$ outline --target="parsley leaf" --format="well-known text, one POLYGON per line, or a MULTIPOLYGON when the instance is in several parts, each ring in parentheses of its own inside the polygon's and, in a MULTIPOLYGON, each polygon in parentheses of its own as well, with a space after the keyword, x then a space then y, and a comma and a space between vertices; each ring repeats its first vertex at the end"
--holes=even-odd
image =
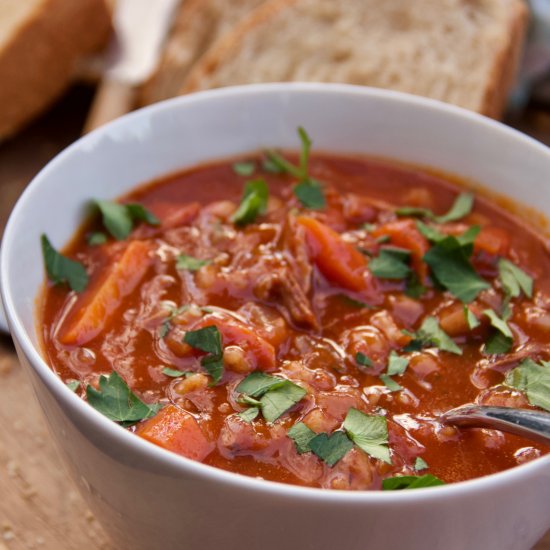
POLYGON ((420 221, 416 221, 415 224, 420 233, 430 241, 434 243, 440 242, 442 240, 446 238, 446 235, 442 233, 433 227, 424 223, 420 221))
POLYGON ((355 359, 358 364, 365 367, 372 367, 373 363, 371 359, 363 353, 359 352, 355 354, 355 359))
POLYGON ((465 192, 467 193, 461 193, 455 200, 449 211, 445 214, 441 216, 435 216, 434 219, 437 223, 447 223, 452 221, 456 221, 464 217, 470 213, 472 209, 474 201, 474 195, 471 193, 465 192))
POLYGON ((101 213, 103 224, 110 234, 117 240, 123 240, 127 238, 133 229, 134 221, 143 221, 151 225, 159 225, 160 221, 142 205, 136 203, 132 204, 120 204, 115 202, 102 200, 96 200, 95 202, 101 213))
POLYGON ((149 405, 140 400, 130 389, 123 379, 115 371, 108 376, 101 375, 99 381, 99 391, 89 384, 86 389, 86 395, 89 404, 104 415, 111 420, 122 423, 125 427, 131 425, 139 421, 155 415, 160 408, 160 404, 149 405))
POLYGON ((80 381, 75 379, 71 379, 66 382, 66 385, 71 391, 76 392, 76 391, 80 386, 80 381))
POLYGON ((299 166, 294 165, 277 153, 271 150, 266 152, 268 158, 270 169, 274 168, 281 173, 289 174, 298 179, 298 183, 294 188, 294 193, 302 205, 310 209, 323 209, 326 205, 326 200, 320 183, 309 176, 309 159, 312 142, 306 131, 302 127, 298 127, 298 132, 302 145, 300 156, 299 166))
POLYGON ((412 207, 403 207, 396 209, 396 214, 399 216, 416 216, 426 218, 442 224, 461 219, 470 213, 472 209, 474 201, 474 194, 467 192, 459 194, 453 203, 453 204, 447 213, 443 215, 437 216, 430 210, 426 208, 412 207))
POLYGON ((378 257, 372 259, 369 263, 369 269, 376 277, 390 279, 402 279, 406 277, 411 273, 411 269, 407 264, 410 258, 410 253, 408 250, 390 247, 380 249, 378 257))
POLYGON ((169 368, 170 367, 166 367, 161 370, 164 375, 175 378, 185 376, 192 374, 192 373, 175 369, 169 368))
POLYGON ((530 359, 526 359, 521 362, 519 366, 507 373, 505 380, 505 384, 515 388, 525 393, 531 405, 543 408, 545 410, 550 412, 550 362, 543 361, 539 364, 530 359))
POLYGON ((87 273, 83 265, 62 255, 53 247, 45 234, 41 234, 41 243, 44 261, 49 280, 56 284, 66 282, 73 291, 82 292, 86 287, 89 281, 87 273))
POLYGON ((293 440, 298 454, 302 454, 311 451, 310 444, 311 440, 316 437, 317 434, 313 431, 305 424, 302 422, 298 422, 291 427, 288 432, 288 436, 293 440))
POLYGON ((483 349, 483 353, 488 354, 502 354, 507 353, 510 349, 512 344, 512 340, 500 332, 495 330, 488 338, 485 344, 483 349))
POLYGON ((221 334, 216 326, 209 326, 193 331, 186 331, 183 341, 192 347, 208 353, 209 355, 201 359, 201 364, 212 378, 212 384, 216 384, 221 380, 223 373, 223 360, 222 356, 223 352, 221 334))
POLYGON ((435 280, 455 296, 463 302, 468 303, 475 299, 481 291, 491 286, 475 272, 468 258, 468 249, 472 246, 470 241, 461 240, 453 236, 447 236, 436 244, 425 254, 423 259, 430 267, 435 280))
POLYGON ((258 407, 251 407, 249 408, 244 410, 237 414, 238 417, 249 423, 251 423, 258 416, 260 411, 258 407))
POLYGON ((255 162, 235 162, 232 166, 234 172, 238 175, 245 176, 249 176, 253 174, 255 170, 255 162))
POLYGON ((353 443, 343 431, 336 431, 330 435, 323 433, 317 435, 310 440, 309 445, 310 450, 317 456, 325 462, 328 466, 332 467, 353 448, 353 443))
POLYGON ((393 349, 389 356, 387 372, 388 375, 400 375, 404 373, 409 363, 409 359, 405 357, 399 356, 393 349))
POLYGON ((266 182, 262 179, 257 179, 246 182, 240 205, 231 217, 231 221, 238 225, 246 225, 255 221, 258 215, 264 214, 267 209, 269 194, 269 190, 266 182))
POLYGON ((237 385, 236 391, 244 394, 252 398, 260 398, 259 403, 265 420, 272 423, 297 403, 307 394, 306 390, 290 381, 282 378, 272 376, 256 371, 248 376, 237 385))
POLYGON ((486 309, 482 313, 490 318, 491 326, 495 328, 497 332, 490 336, 485 346, 484 351, 491 354, 507 353, 513 344, 513 334, 505 320, 501 319, 492 309, 486 309))
POLYGON ((388 389, 392 392, 400 391, 403 390, 403 387, 391 378, 389 375, 385 374, 381 374, 379 377, 380 379, 388 389))
POLYGON ((254 398, 258 398, 264 395, 269 390, 280 386, 284 383, 284 379, 269 375, 259 371, 255 371, 242 380, 236 387, 236 391, 247 395, 254 398))
POLYGON ((294 193, 302 205, 309 209, 316 210, 323 209, 326 205, 326 200, 320 183, 315 180, 308 180, 298 183, 294 188, 294 193))
POLYGON ((343 426, 350 439, 360 448, 369 455, 385 462, 391 465, 391 460, 388 445, 388 431, 386 418, 382 416, 370 415, 365 414, 356 409, 352 408, 348 411, 343 426))
POLYGON ((262 396, 260 400, 262 413, 266 421, 271 422, 275 421, 303 398, 308 393, 303 388, 287 380, 286 380, 279 386, 271 389, 262 396))
POLYGON ((511 297, 518 297, 522 291, 527 297, 531 298, 533 290, 533 278, 509 261, 502 258, 498 260, 499 279, 507 295, 511 297))
POLYGON ((90 234, 89 234, 87 238, 87 241, 88 245, 93 246, 97 246, 103 244, 107 241, 107 237, 104 233, 100 232, 94 232, 90 234))
POLYGON ((218 357, 222 355, 222 347, 221 334, 216 326, 206 326, 206 327, 193 331, 186 331, 183 341, 194 348, 213 355, 214 356, 218 357))
POLYGON ((185 254, 181 254, 177 256, 176 263, 176 270, 186 270, 194 272, 198 270, 202 267, 209 264, 212 260, 201 260, 185 254))
POLYGON ((160 220, 151 212, 142 205, 138 203, 129 203, 125 205, 125 206, 133 221, 142 221, 150 225, 155 226, 160 225, 160 220))
POLYGON ((432 345, 444 351, 447 351, 458 355, 462 355, 462 351, 452 339, 441 328, 436 318, 432 316, 428 316, 423 322, 416 336, 425 345, 432 345))
POLYGON ((420 457, 417 457, 414 464, 414 469, 418 471, 423 470, 428 468, 428 465, 425 460, 420 457))
POLYGON ((446 483, 431 474, 426 474, 421 476, 399 476, 387 478, 382 481, 382 490, 392 490, 415 489, 443 485, 446 483))
POLYGON ((480 325, 480 322, 476 316, 470 309, 467 305, 464 305, 464 312, 469 329, 472 330, 476 328, 480 325))
POLYGON ((413 271, 411 271, 408 276, 406 281, 406 285, 404 293, 408 296, 416 299, 421 297, 426 291, 426 287, 421 283, 417 274, 413 271))

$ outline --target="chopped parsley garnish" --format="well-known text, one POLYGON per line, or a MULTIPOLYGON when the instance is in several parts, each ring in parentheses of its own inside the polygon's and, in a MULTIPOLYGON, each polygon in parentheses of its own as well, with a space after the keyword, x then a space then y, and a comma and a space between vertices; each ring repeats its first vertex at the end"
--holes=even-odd
POLYGON ((294 441, 295 446, 298 453, 301 454, 311 451, 310 444, 311 440, 316 437, 317 434, 306 425, 302 422, 298 422, 291 427, 288 432, 288 436, 294 441))
POLYGON ((490 354, 498 354, 507 353, 513 345, 513 335, 506 321, 498 316, 492 309, 487 309, 482 312, 490 319, 491 325, 495 330, 488 340, 484 348, 484 352, 490 354))
POLYGON ((495 354, 495 355, 507 353, 510 350, 512 342, 511 339, 506 336, 502 333, 498 331, 494 331, 489 337, 486 342, 483 348, 483 353, 491 355, 495 354))
POLYGON ((102 232, 94 232, 90 234, 89 234, 87 238, 87 241, 88 245, 93 246, 98 246, 107 242, 107 236, 102 232))
POLYGON ((372 259, 369 263, 369 269, 376 277, 390 279, 402 279, 406 277, 410 274, 411 270, 408 264, 411 255, 410 251, 404 249, 393 247, 381 248, 378 257, 372 259))
POLYGON ((204 260, 198 259, 188 255, 184 254, 179 254, 176 259, 176 270, 186 270, 194 272, 198 270, 202 267, 212 262, 208 259, 204 260))
POLYGON ((389 376, 390 375, 385 374, 381 374, 379 377, 380 379, 388 389, 392 392, 400 391, 404 388, 389 376))
POLYGON ((348 437, 345 432, 339 430, 331 434, 321 433, 312 438, 309 443, 309 447, 312 452, 326 463, 328 466, 332 467, 353 448, 353 443, 348 437))
POLYGON ((399 216, 414 216, 423 217, 434 221, 441 224, 456 221, 468 215, 472 210, 474 199, 474 194, 467 192, 459 194, 450 209, 446 214, 438 216, 436 215, 430 210, 426 208, 412 207, 401 207, 396 210, 396 214, 399 216))
POLYGON ((444 485, 446 483, 431 474, 426 474, 421 476, 399 476, 387 478, 382 481, 382 490, 393 490, 416 489, 444 485))
POLYGON ((238 225, 243 226, 254 222, 258 216, 264 214, 267 209, 269 194, 269 190, 266 182, 262 179, 257 179, 246 182, 240 205, 231 217, 231 221, 238 225))
POLYGON ((502 258, 498 260, 499 279, 506 294, 511 297, 519 297, 522 291, 527 297, 531 298, 533 290, 533 278, 508 260, 502 258))
POLYGON ((244 162, 237 162, 232 165, 233 171, 238 175, 245 176, 249 176, 253 174, 255 170, 255 163, 250 161, 251 162, 242 161, 244 162))
POLYGON ((428 465, 425 460, 420 457, 417 457, 414 464, 414 468, 415 470, 420 471, 428 468, 428 465))
POLYGON ((422 345, 431 345, 445 351, 459 355, 462 355, 462 351, 454 341, 441 328, 436 318, 432 316, 428 316, 423 322, 419 330, 415 336, 416 340, 422 345))
POLYGON ((358 364, 364 367, 370 367, 374 366, 372 361, 368 356, 361 352, 357 352, 355 356, 355 359, 358 364))
POLYGON ((71 391, 76 392, 76 390, 80 387, 81 383, 80 381, 75 379, 71 379, 66 382, 66 385, 71 391))
POLYGON ((476 273, 469 260, 471 254, 474 235, 469 229, 465 234, 459 237, 448 236, 438 242, 425 254, 423 259, 430 266, 434 280, 464 303, 468 303, 475 299, 480 292, 490 287, 489 283, 483 279, 476 273))
POLYGON ((550 412, 550 362, 544 361, 537 363, 531 359, 525 359, 515 368, 506 374, 505 384, 524 392, 530 404, 534 406, 540 407, 550 412))
POLYGON ((141 205, 136 203, 130 204, 121 204, 114 202, 102 200, 96 200, 95 202, 101 213, 103 224, 110 234, 117 240, 123 240, 127 238, 131 232, 134 226, 134 221, 142 221, 152 225, 159 225, 160 221, 149 211, 141 205))
POLYGON ((342 293, 337 295, 342 301, 348 305, 352 306, 356 308, 368 308, 372 307, 368 304, 350 297, 345 294, 342 293))
POLYGON ((469 329, 472 330, 476 328, 480 325, 480 322, 476 316, 470 309, 467 305, 464 305, 464 313, 468 326, 469 329))
POLYGON ((71 289, 77 292, 82 292, 86 287, 89 280, 86 270, 82 264, 66 257, 57 252, 50 242, 45 234, 41 234, 41 241, 42 251, 48 277, 53 284, 67 283, 71 289))
POLYGON ((392 351, 389 356, 388 363, 387 373, 389 376, 396 375, 400 375, 404 373, 409 363, 409 359, 405 357, 400 356, 394 351, 392 351))
POLYGON ((155 415, 160 408, 160 404, 156 404, 150 405, 140 400, 130 389, 124 380, 115 371, 108 376, 101 375, 99 379, 99 391, 90 385, 87 386, 86 393, 88 403, 104 415, 111 420, 122 423, 125 426, 129 426, 139 421, 155 415))
POLYGON ((246 377, 236 388, 237 392, 244 394, 250 398, 259 399, 259 406, 266 421, 273 422, 281 416, 301 400, 308 393, 303 388, 286 379, 268 375, 261 372, 254 372, 246 377))
POLYGON ((360 448, 369 455, 385 462, 391 464, 390 454, 388 444, 388 431, 386 418, 382 416, 372 415, 365 414, 355 408, 351 408, 346 415, 343 426, 350 439, 360 448))
POLYGON ((260 410, 258 407, 251 407, 249 408, 244 410, 237 414, 238 417, 249 423, 256 419, 259 414, 260 410))
POLYGON ((412 298, 418 299, 426 292, 426 288, 421 282, 417 274, 413 271, 411 271, 408 276, 406 280, 406 284, 404 294, 412 298))
POLYGON ((186 377, 192 374, 194 374, 188 371, 181 371, 176 369, 168 368, 170 367, 166 367, 162 369, 162 373, 167 376, 175 378, 182 377, 186 377))
POLYGON ((316 210, 322 209, 326 206, 326 202, 321 185, 315 180, 309 180, 307 181, 303 181, 297 184, 294 189, 294 193, 302 205, 309 209, 316 210))
POLYGON ((216 326, 208 326, 197 330, 186 332, 183 341, 195 349, 197 349, 209 354, 201 359, 201 364, 207 372, 212 378, 212 384, 215 385, 221 380, 223 373, 223 353, 221 333, 216 326))
POLYGON ((302 145, 300 156, 299 166, 296 166, 288 161, 277 152, 270 150, 266 152, 270 167, 275 169, 280 173, 287 173, 299 180, 294 189, 294 193, 302 205, 309 209, 317 210, 322 209, 326 206, 326 201, 321 184, 309 176, 309 158, 312 142, 306 131, 302 127, 298 127, 298 132, 302 145))

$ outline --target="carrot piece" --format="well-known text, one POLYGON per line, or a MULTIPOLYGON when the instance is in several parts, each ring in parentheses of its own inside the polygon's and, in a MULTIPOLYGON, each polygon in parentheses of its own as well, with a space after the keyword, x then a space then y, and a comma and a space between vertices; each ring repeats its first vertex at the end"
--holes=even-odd
POLYGON ((491 255, 495 255, 506 256, 510 246, 510 237, 507 231, 499 227, 493 226, 484 226, 476 237, 474 243, 474 249, 476 252, 483 251, 491 255))
POLYGON ((428 240, 419 232, 413 220, 409 219, 405 219, 387 223, 375 229, 372 233, 373 237, 389 236, 393 245, 407 249, 411 251, 411 256, 412 266, 422 282, 426 277, 428 272, 427 267, 422 258, 429 248, 428 240))
POLYGON ((297 216, 296 221, 306 229, 306 236, 311 256, 319 269, 326 279, 348 290, 359 292, 373 292, 375 283, 372 276, 367 268, 367 262, 364 256, 351 244, 344 241, 339 234, 326 225, 313 218, 306 216, 297 216))
POLYGON ((273 370, 276 366, 276 358, 275 349, 272 344, 259 335, 254 329, 232 319, 221 318, 216 316, 206 316, 194 326, 192 330, 196 330, 210 326, 216 326, 222 335, 222 342, 224 347, 230 345, 237 345, 243 348, 253 370, 259 370, 268 371, 273 370))
POLYGON ((149 255, 150 247, 148 243, 135 240, 129 244, 118 261, 111 266, 106 277, 80 296, 74 308, 75 314, 67 319, 66 326, 62 326, 59 339, 61 343, 68 345, 83 345, 97 336, 103 329, 109 318, 121 304, 123 298, 133 292, 148 269, 152 261, 149 255))
POLYGON ((149 441, 161 447, 196 461, 203 461, 215 447, 214 442, 208 441, 196 420, 191 414, 172 405, 167 405, 157 415, 141 424, 136 430, 136 434, 149 441))

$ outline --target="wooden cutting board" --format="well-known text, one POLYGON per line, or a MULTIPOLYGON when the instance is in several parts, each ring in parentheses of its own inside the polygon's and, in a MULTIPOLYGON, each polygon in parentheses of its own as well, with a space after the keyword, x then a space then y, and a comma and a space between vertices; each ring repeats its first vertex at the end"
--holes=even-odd
MULTIPOLYGON (((28 381, 19 364, 10 337, 0 337, 0 550, 80 550, 113 549, 106 536, 69 479, 52 444, 40 410, 28 381)), ((10 211, 17 198, 28 182, 49 159, 79 136, 91 98, 91 89, 75 88, 43 118, 13 140, 0 146, 0 229, 4 226, 10 211)), ((550 116, 531 115, 512 122, 550 144, 550 116)), ((535 550, 550 550, 550 532, 537 546, 535 550)))

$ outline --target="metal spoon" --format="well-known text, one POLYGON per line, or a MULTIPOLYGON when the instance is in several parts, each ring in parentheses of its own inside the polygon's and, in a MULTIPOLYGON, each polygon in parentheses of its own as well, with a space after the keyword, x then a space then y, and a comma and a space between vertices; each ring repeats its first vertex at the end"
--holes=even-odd
POLYGON ((500 407, 465 405, 449 410, 439 418, 444 423, 461 427, 474 427, 495 429, 522 436, 544 444, 550 444, 550 413, 531 410, 506 407, 500 407))

